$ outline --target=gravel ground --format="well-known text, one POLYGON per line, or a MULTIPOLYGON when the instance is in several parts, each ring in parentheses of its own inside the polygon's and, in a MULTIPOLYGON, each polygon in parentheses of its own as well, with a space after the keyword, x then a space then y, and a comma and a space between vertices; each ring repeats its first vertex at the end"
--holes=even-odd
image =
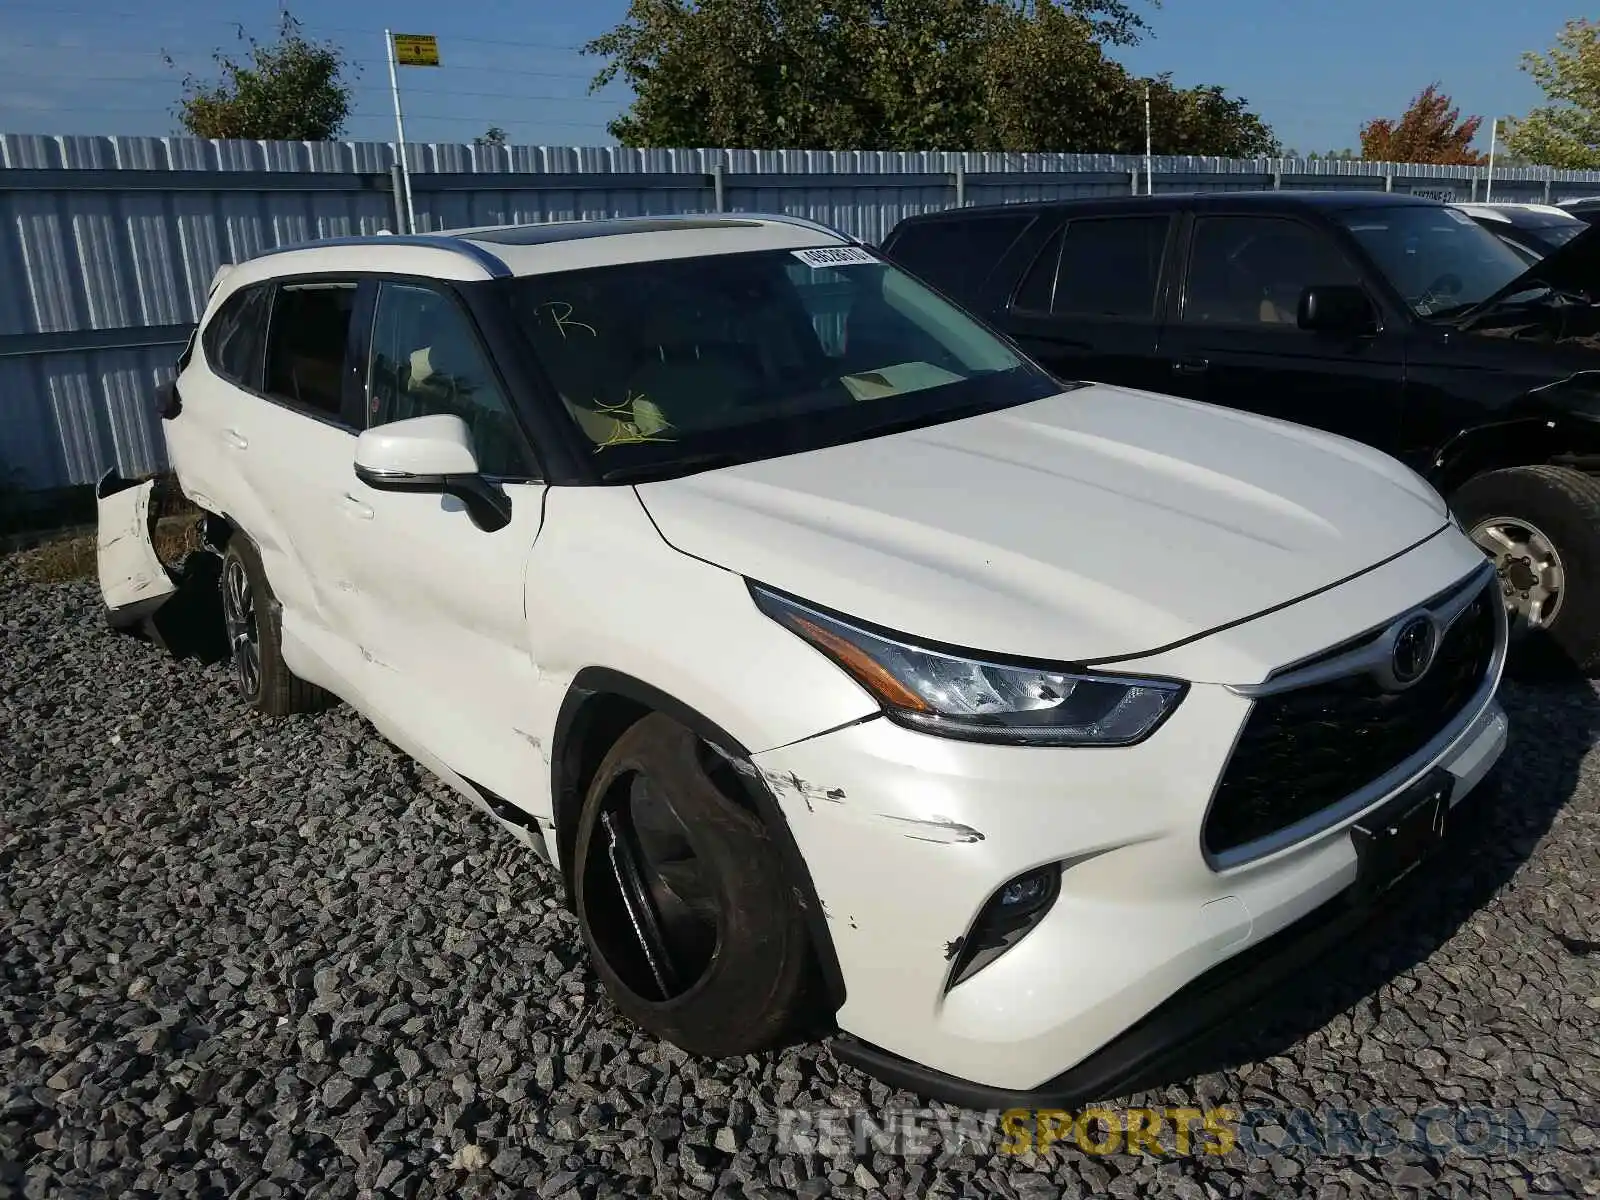
POLYGON ((25 583, 14 560, 0 560, 0 1193, 31 1197, 162 1196, 1053 1196, 1600 1195, 1600 953, 1600 780, 1592 750, 1600 724, 1600 699, 1587 684, 1508 689, 1516 729, 1506 796, 1475 841, 1422 879, 1400 929, 1353 944, 1250 1023, 1246 1041, 1195 1049, 1203 1074, 1133 1102, 1256 1110, 1384 1108, 1409 1118, 1432 1105, 1548 1110, 1559 1124, 1552 1144, 1448 1150, 1292 1147, 1265 1153, 1297 1128, 1281 1119, 1225 1155, 1087 1155, 1071 1144, 1019 1157, 928 1133, 916 1144, 801 1154, 781 1138, 779 1107, 924 1107, 803 1046, 763 1059, 695 1062, 622 1024, 589 973, 551 871, 397 753, 347 708, 273 723, 244 709, 219 667, 177 660, 104 628, 94 585, 25 583))

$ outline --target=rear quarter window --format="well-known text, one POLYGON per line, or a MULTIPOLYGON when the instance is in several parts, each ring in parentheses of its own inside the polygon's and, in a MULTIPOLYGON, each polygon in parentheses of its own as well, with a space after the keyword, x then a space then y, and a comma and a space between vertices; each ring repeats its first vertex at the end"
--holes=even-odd
POLYGON ((954 220, 941 220, 907 225, 885 250, 891 260, 945 294, 963 302, 973 299, 993 267, 1035 218, 1030 212, 954 220))
POLYGON ((251 388, 258 388, 270 289, 266 284, 243 288, 227 299, 206 326, 201 338, 206 362, 214 373, 227 380, 251 388))

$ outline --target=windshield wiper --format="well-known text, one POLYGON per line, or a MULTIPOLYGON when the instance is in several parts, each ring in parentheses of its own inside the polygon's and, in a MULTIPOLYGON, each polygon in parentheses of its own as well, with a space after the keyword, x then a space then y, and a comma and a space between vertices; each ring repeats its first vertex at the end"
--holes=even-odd
POLYGON ((747 460, 737 455, 726 452, 715 452, 680 457, 663 462, 642 463, 615 467, 602 472, 600 477, 603 482, 614 483, 634 483, 681 476, 700 471, 741 464, 747 460))
POLYGON ((1451 322, 1464 330, 1480 317, 1510 307, 1521 307, 1546 303, 1558 296, 1567 296, 1571 294, 1545 284, 1534 284, 1528 288, 1498 298, 1487 304, 1481 301, 1469 304, 1455 305, 1429 314, 1427 320, 1451 322))

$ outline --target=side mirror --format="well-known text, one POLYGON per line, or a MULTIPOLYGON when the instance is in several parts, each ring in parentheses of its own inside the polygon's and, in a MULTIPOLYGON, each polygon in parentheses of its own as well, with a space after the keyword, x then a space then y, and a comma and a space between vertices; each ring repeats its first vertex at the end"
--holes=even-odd
POLYGON ((357 478, 368 487, 382 491, 451 495, 462 501, 478 527, 490 531, 504 527, 511 518, 511 502, 504 492, 481 476, 472 446, 470 429, 460 417, 446 413, 409 418, 362 431, 357 440, 354 467, 357 478))
POLYGON ((1297 323, 1302 330, 1349 335, 1362 335, 1377 332, 1377 314, 1370 299, 1358 285, 1323 285, 1306 288, 1302 293, 1298 304, 1297 323))

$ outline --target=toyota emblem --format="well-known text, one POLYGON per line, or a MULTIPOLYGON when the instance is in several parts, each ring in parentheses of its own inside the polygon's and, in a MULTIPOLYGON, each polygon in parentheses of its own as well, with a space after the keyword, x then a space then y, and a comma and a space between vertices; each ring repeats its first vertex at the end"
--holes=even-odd
POLYGON ((1392 646, 1390 672, 1394 684, 1400 687, 1409 687, 1424 676, 1432 664, 1437 648, 1437 632, 1430 617, 1419 615, 1405 622, 1396 632, 1392 646))

